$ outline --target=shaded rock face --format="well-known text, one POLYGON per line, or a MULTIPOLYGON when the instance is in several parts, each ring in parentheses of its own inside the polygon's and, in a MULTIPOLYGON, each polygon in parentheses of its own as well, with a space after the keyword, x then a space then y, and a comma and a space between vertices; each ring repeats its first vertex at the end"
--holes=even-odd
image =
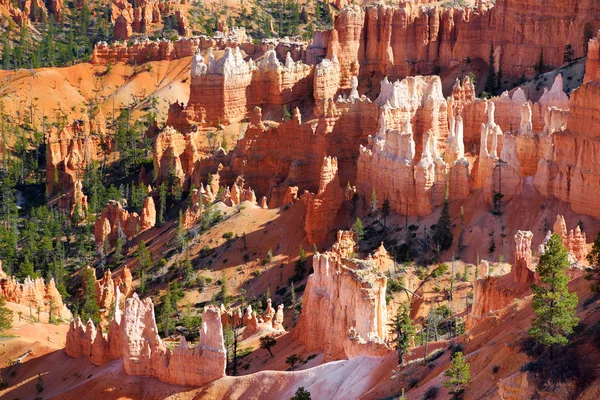
POLYGON ((39 306, 40 311, 51 313, 54 317, 65 319, 72 319, 71 313, 63 302, 62 297, 57 288, 54 279, 51 279, 46 285, 43 278, 32 279, 28 276, 23 283, 19 283, 14 276, 7 276, 3 269, 0 261, 0 297, 6 298, 6 301, 31 307, 32 310, 37 310, 39 306))
POLYGON ((114 21, 114 28, 113 32, 116 40, 126 40, 134 33, 148 33, 151 25, 162 21, 160 3, 155 0, 143 0, 139 2, 131 3, 124 0, 115 0, 112 4, 112 21, 114 21))
POLYGON ((324 253, 316 253, 313 258, 314 273, 309 277, 304 295, 302 312, 293 337, 306 347, 306 351, 325 351, 325 361, 354 358, 360 356, 382 356, 391 350, 384 344, 388 333, 386 304, 385 300, 386 278, 377 268, 375 261, 358 260, 352 258, 356 245, 351 231, 340 231, 331 250, 324 253))
POLYGON ((586 82, 571 93, 566 128, 564 124, 564 115, 555 111, 548 115, 547 122, 551 125, 548 129, 543 158, 539 161, 534 183, 539 192, 547 196, 553 196, 570 203, 574 212, 600 218, 600 198, 597 194, 597 189, 600 184, 600 167, 597 162, 597 157, 600 152, 600 143, 596 140, 600 132, 598 128, 597 117, 600 106, 600 82, 592 79, 596 79, 595 71, 597 60, 594 52, 597 45, 597 39, 593 39, 590 43, 592 53, 586 64, 586 82))
POLYGON ((119 237, 126 238, 130 238, 138 234, 155 226, 156 222, 156 211, 154 201, 152 197, 147 197, 140 216, 136 212, 130 213, 124 209, 120 202, 114 200, 110 200, 100 216, 95 222, 94 233, 97 248, 101 251, 106 240, 114 243, 119 237))
MULTIPOLYGON (((219 310, 211 306, 204 309, 203 322, 200 332, 199 345, 191 347, 182 336, 180 343, 172 351, 159 337, 154 315, 154 307, 150 299, 140 300, 135 293, 131 298, 127 300, 124 313, 121 312, 117 302, 115 317, 111 322, 109 332, 106 336, 89 321, 85 327, 79 318, 71 323, 67 336, 65 351, 71 357, 87 356, 95 365, 102 365, 111 360, 123 358, 125 372, 130 375, 153 376, 164 382, 186 386, 201 386, 225 376, 226 354, 219 310)), ((121 294, 117 289, 117 300, 121 294)))
POLYGON ((338 211, 344 198, 344 194, 339 182, 337 158, 325 157, 323 160, 319 189, 316 194, 305 192, 301 199, 306 203, 306 211, 305 229, 308 239, 311 244, 316 244, 324 242, 332 229, 338 211))

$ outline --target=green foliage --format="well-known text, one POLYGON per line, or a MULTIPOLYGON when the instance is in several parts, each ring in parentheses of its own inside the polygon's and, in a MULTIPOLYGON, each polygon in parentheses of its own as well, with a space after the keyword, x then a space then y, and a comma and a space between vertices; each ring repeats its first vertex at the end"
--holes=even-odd
POLYGON ((283 121, 286 122, 292 119, 292 115, 288 109, 288 107, 284 104, 282 107, 283 121))
POLYGON ((532 284, 533 299, 532 304, 535 314, 531 328, 527 331, 536 341, 545 346, 550 346, 551 350, 553 345, 564 345, 568 343, 568 335, 572 333, 579 320, 575 311, 578 301, 577 294, 568 292, 568 277, 565 272, 569 268, 568 251, 557 234, 553 234, 547 244, 545 252, 540 258, 537 269, 540 279, 540 285, 532 284))
POLYGON ((433 241, 435 245, 437 245, 440 251, 444 251, 449 249, 452 245, 453 241, 453 235, 451 227, 451 223, 448 198, 446 195, 443 205, 442 211, 439 219, 435 227, 433 234, 433 241))
POLYGON ((544 56, 543 52, 543 48, 541 48, 539 57, 538 61, 534 67, 535 73, 536 71, 536 76, 540 76, 539 75, 544 73, 545 71, 544 56))
POLYGON ((574 50, 571 44, 569 43, 565 45, 565 49, 563 55, 563 62, 566 63, 570 63, 573 61, 574 57, 574 50))
POLYGON ((272 357, 274 357, 273 352, 272 354, 271 348, 276 345, 276 340, 274 337, 270 336, 264 336, 260 338, 260 347, 267 350, 271 356, 272 357))
POLYGON ((452 394, 458 395, 464 392, 465 388, 470 382, 471 377, 470 372, 470 364, 466 362, 466 360, 462 352, 458 351, 453 355, 450 367, 448 369, 444 374, 448 379, 444 382, 444 386, 449 389, 452 394))
POLYGON ((0 296, 0 333, 12 328, 13 311, 9 310, 6 306, 6 301, 4 297, 0 296))
POLYGON ((360 241, 363 239, 365 231, 362 220, 361 219, 357 217, 351 229, 357 237, 357 240, 360 241))
POLYGON ((416 331, 416 329, 410 316, 410 310, 407 304, 403 303, 398 308, 397 313, 390 326, 391 328, 391 333, 394 337, 393 342, 394 347, 398 355, 398 363, 399 365, 403 364, 404 356, 410 348, 411 340, 416 331))
POLYGON ((295 395, 289 400, 311 400, 311 393, 304 389, 304 387, 299 387, 295 393, 295 395))
POLYGON ((84 270, 82 279, 84 288, 83 301, 83 305, 81 312, 82 320, 85 321, 91 320, 97 325, 100 321, 99 308, 95 296, 95 270, 91 268, 85 268, 84 270))
POLYGON ((285 361, 290 367, 290 370, 293 371, 298 363, 302 360, 300 358, 297 354, 293 354, 289 356, 288 356, 285 361))
POLYGON ((587 256, 587 260, 592 268, 589 274, 584 278, 591 281, 590 289, 595 293, 600 293, 600 231, 594 241, 592 249, 587 256))
POLYGON ((150 252, 148 251, 144 240, 141 240, 136 251, 136 255, 138 260, 138 263, 141 268, 150 268, 152 265, 152 257, 150 252))
POLYGON ((434 278, 438 278, 442 276, 447 273, 449 268, 447 264, 443 263, 444 264, 439 265, 439 267, 432 271, 431 276, 434 278))
POLYGON ((497 81, 496 78, 495 68, 495 64, 494 45, 490 44, 490 49, 488 65, 488 72, 486 80, 484 89, 486 93, 492 95, 495 90, 497 81))

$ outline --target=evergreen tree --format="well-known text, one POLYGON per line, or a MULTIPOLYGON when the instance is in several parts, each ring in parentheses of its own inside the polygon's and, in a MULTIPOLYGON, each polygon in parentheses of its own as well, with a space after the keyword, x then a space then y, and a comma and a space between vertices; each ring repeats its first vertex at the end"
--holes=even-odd
POLYGON ((488 73, 485 84, 485 89, 484 87, 485 92, 489 95, 494 95, 495 89, 497 83, 495 69, 495 62, 494 47, 493 42, 490 46, 488 73))
POLYGON ((37 277, 35 273, 33 264, 29 260, 28 256, 25 256, 24 259, 19 266, 19 270, 17 276, 21 281, 25 280, 28 276, 32 279, 36 278, 37 277))
POLYGON ((453 235, 451 227, 451 221, 449 209, 449 202, 447 194, 446 196, 443 205, 442 211, 439 219, 434 229, 433 235, 433 239, 434 243, 438 246, 440 251, 444 251, 449 249, 452 245, 453 241, 453 235))
POLYGON ((544 60, 543 47, 540 51, 539 59, 534 68, 536 72, 536 76, 538 76, 543 73, 544 73, 545 67, 544 60))
POLYGON ((295 393, 295 395, 289 400, 311 400, 311 393, 304 389, 304 387, 299 387, 295 393))
POLYGON ((411 337, 416 333, 416 329, 409 315, 410 311, 408 306, 403 303, 398 307, 396 317, 392 320, 391 329, 392 336, 394 334, 393 344, 398 355, 398 364, 402 365, 404 361, 404 356, 410 347, 411 337))
POLYGON ((173 303, 175 303, 173 298, 173 294, 171 289, 171 285, 168 286, 167 293, 162 298, 162 302, 160 310, 159 318, 160 322, 160 330, 165 334, 163 335, 169 336, 173 331, 175 327, 175 322, 172 317, 174 310, 173 303))
POLYGON ((470 364, 466 362, 466 360, 461 351, 455 353, 452 357, 451 365, 443 375, 449 378, 443 385, 450 390, 450 393, 458 397, 464 392, 465 388, 470 382, 471 377, 470 374, 470 364))
POLYGON ((13 311, 9 310, 6 306, 6 301, 4 297, 0 296, 0 333, 12 328, 13 311))
POLYGON ((563 55, 563 62, 566 63, 570 63, 573 61, 574 57, 574 51, 572 45, 569 43, 565 45, 565 49, 563 55))
POLYGON ((276 343, 276 339, 271 336, 264 336, 260 338, 260 347, 267 350, 273 359, 274 356, 271 350, 271 349, 276 343))
POLYGON ((390 212, 390 203, 388 199, 386 198, 383 203, 382 205, 381 212, 382 215, 384 220, 384 228, 388 227, 387 226, 387 217, 389 216, 390 212))
POLYGON ((364 235, 364 227, 361 219, 357 217, 351 229, 355 234, 357 236, 357 240, 360 241, 363 239, 364 235))
POLYGON ((95 292, 95 284, 96 280, 95 273, 94 269, 90 268, 85 268, 83 275, 84 290, 83 301, 84 303, 81 312, 83 321, 91 320, 96 324, 100 323, 99 307, 96 301, 95 292))
POLYGON ((587 256, 587 260, 592 268, 591 272, 587 275, 586 275, 585 279, 590 280, 591 284, 590 289, 595 293, 600 293, 600 231, 594 241, 592 249, 587 256))
POLYGON ((576 316, 576 308, 578 301, 577 294, 568 292, 568 277, 565 272, 569 268, 568 251, 557 234, 553 234, 546 245, 545 253, 541 256, 537 269, 540 279, 540 285, 535 284, 531 286, 533 294, 532 307, 535 313, 531 328, 527 331, 537 342, 550 348, 550 358, 552 359, 554 345, 564 345, 568 343, 568 335, 572 333, 579 320, 576 316))
POLYGON ((158 225, 161 226, 165 221, 166 204, 167 196, 167 189, 163 181, 159 187, 159 204, 158 225))
POLYGON ((373 187, 370 201, 370 205, 371 213, 373 214, 377 213, 378 209, 377 202, 377 197, 375 187, 374 189, 373 187))
POLYGON ((294 371, 295 367, 298 362, 300 362, 300 359, 297 354, 293 354, 289 356, 285 359, 286 364, 290 365, 290 370, 293 371, 294 371))

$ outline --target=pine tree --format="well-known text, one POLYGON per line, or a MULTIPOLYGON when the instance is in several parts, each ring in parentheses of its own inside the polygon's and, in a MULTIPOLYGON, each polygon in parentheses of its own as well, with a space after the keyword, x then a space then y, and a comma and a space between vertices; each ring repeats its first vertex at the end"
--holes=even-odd
POLYGON ((470 383, 470 364, 466 362, 462 352, 458 351, 452 357, 451 365, 443 375, 450 379, 444 382, 444 386, 449 389, 451 393, 457 396, 461 395, 465 391, 465 386, 470 383))
POLYGON ((20 280, 24 280, 28 277, 32 278, 33 279, 37 277, 35 273, 33 264, 29 260, 28 256, 25 256, 23 262, 21 262, 19 266, 19 270, 17 276, 20 280))
POLYGON ((363 239, 364 235, 364 227, 363 223, 361 219, 357 217, 351 229, 357 237, 357 240, 360 241, 363 239))
POLYGON ((0 296, 0 333, 12 328, 13 311, 9 310, 6 306, 6 301, 4 297, 0 296))
POLYGON ((274 356, 271 350, 272 347, 276 345, 276 339, 271 336, 264 336, 260 338, 260 347, 267 350, 273 359, 274 356))
POLYGON ((163 181, 159 187, 159 206, 158 223, 160 227, 165 221, 166 204, 167 196, 167 189, 163 181))
POLYGON ((373 188, 372 191, 370 202, 371 213, 375 214, 378 210, 377 201, 377 197, 375 188, 373 188))
POLYGON ((538 76, 543 73, 544 73, 545 67, 544 60, 543 47, 540 51, 540 53, 538 61, 535 66, 536 75, 538 76))
POLYGON ((96 324, 100 323, 99 307, 96 301, 95 294, 95 282, 96 282, 94 269, 90 268, 86 268, 84 271, 83 277, 82 279, 84 283, 84 292, 83 299, 84 303, 81 311, 82 315, 82 318, 84 321, 91 320, 96 324))
POLYGON ((595 293, 600 293, 600 231, 594 241, 592 249, 587 256, 587 260, 591 267, 593 268, 589 274, 584 278, 591 281, 590 289, 595 293))
POLYGON ((440 251, 444 251, 449 249, 452 245, 453 241, 453 235, 451 227, 451 221, 449 209, 449 202, 447 194, 446 196, 443 205, 442 211, 439 219, 435 227, 433 235, 433 239, 434 243, 438 246, 440 251))
POLYGON ((544 253, 540 258, 537 269, 540 279, 540 285, 531 284, 533 294, 532 307, 535 313, 531 328, 527 331, 537 342, 550 348, 550 358, 552 359, 554 345, 564 345, 568 343, 568 335, 572 333, 579 320, 576 316, 576 308, 578 301, 577 294, 568 292, 568 277, 565 272, 569 268, 568 251, 557 234, 553 234, 549 240, 544 253))
POLYGON ((488 73, 486 80, 484 90, 490 96, 494 94, 497 80, 496 81, 495 66, 495 62, 494 47, 493 42, 490 46, 488 73))
POLYGON ((566 63, 570 63, 573 61, 574 55, 574 51, 572 45, 569 43, 565 45, 565 49, 563 55, 563 62, 566 63))
POLYGON ((414 326, 409 314, 410 311, 408 306, 403 303, 398 307, 397 314, 392 321, 391 330, 392 335, 394 335, 393 344, 398 355, 398 365, 402 365, 404 361, 404 357, 410 347, 411 337, 415 334, 416 330, 415 326, 414 326))
POLYGON ((386 198, 383 203, 382 205, 381 212, 382 215, 384 220, 384 228, 388 227, 387 226, 387 217, 389 216, 390 212, 390 204, 389 199, 386 198))
POLYGON ((295 395, 289 400, 311 400, 311 396, 310 392, 304 389, 304 387, 299 387, 295 393, 295 395))

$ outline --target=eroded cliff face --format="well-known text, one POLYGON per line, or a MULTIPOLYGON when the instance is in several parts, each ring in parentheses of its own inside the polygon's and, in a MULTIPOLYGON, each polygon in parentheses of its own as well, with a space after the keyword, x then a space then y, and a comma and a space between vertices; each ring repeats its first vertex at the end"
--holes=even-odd
POLYGON ((315 254, 313 258, 314 273, 309 276, 303 299, 302 312, 293 337, 300 343, 305 345, 307 351, 324 351, 326 361, 354 358, 360 356, 382 356, 391 351, 385 344, 388 333, 386 303, 385 299, 386 277, 378 270, 376 260, 361 260, 353 258, 356 248, 352 231, 339 231, 336 242, 330 251, 315 254))
MULTIPOLYGON (((134 290, 133 285, 133 278, 130 269, 124 265, 119 277, 113 279, 111 271, 107 270, 101 279, 96 279, 94 274, 95 283, 94 284, 96 301, 99 307, 101 322, 103 326, 110 322, 109 318, 111 314, 115 309, 117 301, 120 301, 119 307, 123 307, 125 299, 131 296, 134 290)), ((85 291, 85 282, 83 282, 82 287, 85 291)))
POLYGON ((130 375, 153 376, 164 382, 187 386, 202 386, 225 375, 226 357, 220 313, 217 308, 210 306, 204 310, 198 345, 191 347, 182 336, 178 346, 171 350, 159 336, 154 315, 154 307, 150 299, 140 300, 135 294, 127 300, 124 312, 120 311, 119 303, 120 291, 116 291, 117 304, 114 318, 111 322, 108 335, 105 335, 89 321, 85 327, 79 318, 71 323, 67 336, 65 351, 71 357, 87 356, 93 364, 102 365, 111 360, 122 358, 125 372, 130 375))
MULTIPOLYGON (((430 77, 409 77, 400 82, 391 83, 386 78, 382 83, 382 90, 376 102, 380 107, 379 130, 375 138, 369 138, 368 147, 361 146, 357 172, 357 190, 360 195, 368 198, 375 189, 380 203, 389 198, 392 210, 405 214, 407 209, 410 214, 429 215, 434 207, 443 203, 448 167, 440 155, 446 148, 449 131, 447 104, 441 92, 441 82, 438 76, 430 77)), ((459 165, 465 165, 464 150, 461 152, 458 136, 462 136, 460 123, 457 131, 452 132, 452 140, 456 142, 454 156, 459 165)), ((456 186, 464 189, 456 189, 455 193, 463 193, 467 184, 468 164, 456 176, 456 186)))
POLYGON ((347 5, 341 11, 332 30, 321 35, 309 48, 311 54, 326 54, 330 57, 336 56, 340 63, 342 77, 353 76, 359 69, 361 78, 368 76, 402 78, 410 75, 434 73, 435 68, 445 69, 461 62, 468 57, 487 61, 491 45, 495 46, 496 70, 502 69, 504 76, 519 77, 523 74, 531 78, 535 73, 533 67, 536 63, 543 47, 544 60, 548 65, 557 66, 562 64, 565 44, 572 44, 577 56, 583 55, 583 26, 588 22, 594 28, 600 14, 600 6, 590 0, 582 1, 571 0, 539 8, 539 3, 528 0, 498 0, 493 7, 485 9, 480 3, 476 8, 449 8, 425 6, 412 2, 406 2, 394 8, 380 3, 365 6, 364 11, 355 6, 347 5))
POLYGON ((126 238, 131 238, 142 232, 155 226, 156 222, 156 210, 153 198, 149 195, 144 202, 143 208, 140 215, 135 212, 131 213, 123 208, 122 204, 115 200, 110 200, 100 216, 95 222, 94 231, 96 246, 99 251, 103 251, 103 246, 106 241, 112 242, 116 241, 119 237, 126 238))
POLYGON ((53 193, 58 190, 66 192, 72 192, 77 181, 83 177, 85 170, 93 161, 102 159, 104 155, 102 147, 105 147, 109 152, 112 147, 112 140, 104 135, 105 123, 103 115, 99 112, 92 121, 87 120, 77 121, 60 129, 53 127, 49 130, 46 145, 46 188, 49 193, 53 193))
POLYGON ((321 173, 319 189, 316 194, 305 192, 301 198, 306 204, 306 209, 305 230, 307 234, 308 241, 312 244, 318 244, 324 242, 333 228, 336 216, 344 197, 343 191, 340 185, 337 158, 325 157, 321 168, 321 173))
POLYGON ((15 277, 7 275, 2 269, 2 265, 0 261, 0 297, 3 297, 6 301, 27 306, 34 310, 40 309, 40 311, 47 312, 53 316, 65 319, 72 319, 71 313, 63 302, 62 297, 57 288, 53 278, 46 284, 43 278, 38 278, 32 279, 28 276, 23 283, 19 283, 15 277))

